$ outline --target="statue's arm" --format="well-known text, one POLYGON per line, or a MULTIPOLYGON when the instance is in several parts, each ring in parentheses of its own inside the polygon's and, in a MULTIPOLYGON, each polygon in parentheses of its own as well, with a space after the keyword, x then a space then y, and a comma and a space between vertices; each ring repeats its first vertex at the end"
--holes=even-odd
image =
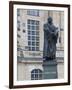
MULTIPOLYGON (((56 42, 57 42, 58 36, 58 32, 60 31, 56 30, 54 31, 56 32, 52 33, 53 39, 54 37, 56 42)), ((58 28, 57 27, 57 29, 58 29, 58 28)))
POLYGON ((48 29, 46 24, 44 24, 44 31, 47 32, 47 28, 48 29))
POLYGON ((58 27, 53 26, 55 27, 53 27, 54 31, 55 32, 51 32, 51 35, 57 36, 58 32, 58 27))

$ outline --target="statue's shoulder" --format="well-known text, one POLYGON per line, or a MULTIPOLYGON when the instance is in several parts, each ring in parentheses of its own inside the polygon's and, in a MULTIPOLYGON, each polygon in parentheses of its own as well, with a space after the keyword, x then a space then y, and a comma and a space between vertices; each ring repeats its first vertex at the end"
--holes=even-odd
POLYGON ((47 28, 48 27, 48 23, 45 23, 44 26, 44 28, 47 28))
POLYGON ((53 23, 52 26, 54 29, 56 27, 53 23))
POLYGON ((58 26, 57 28, 53 23, 52 27, 53 29, 58 30, 58 26))
POLYGON ((44 26, 45 28, 47 25, 47 23, 45 23, 44 26))

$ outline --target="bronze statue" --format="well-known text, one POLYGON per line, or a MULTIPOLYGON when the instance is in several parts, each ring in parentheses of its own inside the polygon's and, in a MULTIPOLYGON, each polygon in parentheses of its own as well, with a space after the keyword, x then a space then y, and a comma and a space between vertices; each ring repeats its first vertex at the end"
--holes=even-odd
POLYGON ((58 37, 58 29, 55 25, 54 27, 53 21, 51 17, 49 17, 46 24, 44 24, 44 43, 43 54, 43 58, 46 60, 52 60, 56 58, 56 45, 58 37))

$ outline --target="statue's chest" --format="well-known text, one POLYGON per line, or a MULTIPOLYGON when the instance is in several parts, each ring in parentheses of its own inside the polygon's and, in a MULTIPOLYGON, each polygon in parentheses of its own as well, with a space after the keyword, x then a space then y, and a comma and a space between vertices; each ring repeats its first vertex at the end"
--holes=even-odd
POLYGON ((52 25, 47 25, 47 29, 48 28, 50 32, 55 32, 55 27, 52 25))

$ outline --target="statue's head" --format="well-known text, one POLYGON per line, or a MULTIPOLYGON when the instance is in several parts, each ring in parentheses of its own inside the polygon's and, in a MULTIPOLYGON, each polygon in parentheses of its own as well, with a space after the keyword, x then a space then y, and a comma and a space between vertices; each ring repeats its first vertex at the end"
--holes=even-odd
POLYGON ((49 16, 47 22, 48 20, 49 25, 50 23, 51 25, 53 20, 52 17, 49 16))

